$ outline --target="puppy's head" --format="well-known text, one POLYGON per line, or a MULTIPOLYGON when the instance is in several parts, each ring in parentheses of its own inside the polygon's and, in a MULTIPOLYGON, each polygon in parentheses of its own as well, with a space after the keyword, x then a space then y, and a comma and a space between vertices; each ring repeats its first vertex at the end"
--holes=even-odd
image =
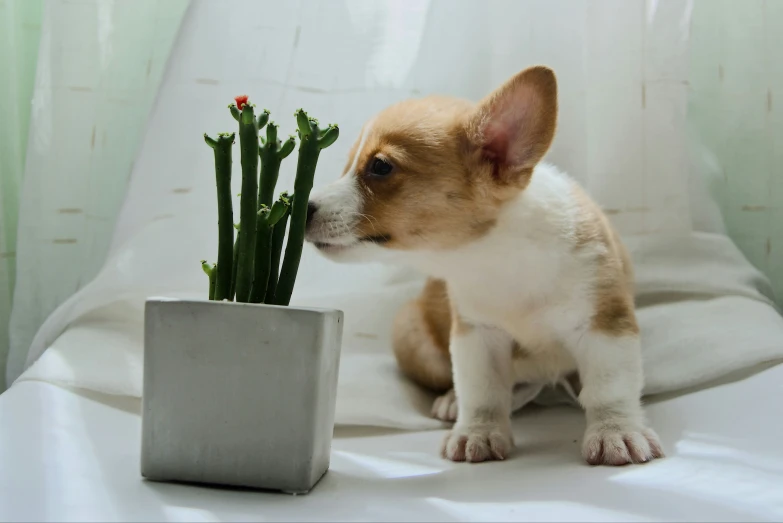
POLYGON ((555 133, 557 110, 557 88, 554 73, 546 67, 532 67, 517 74, 477 105, 462 100, 434 97, 405 101, 388 108, 366 123, 351 150, 342 177, 311 196, 306 238, 328 257, 340 261, 362 261, 382 258, 383 253, 417 250, 440 250, 453 248, 479 238, 493 228, 503 204, 527 187, 534 168, 548 150, 555 133))

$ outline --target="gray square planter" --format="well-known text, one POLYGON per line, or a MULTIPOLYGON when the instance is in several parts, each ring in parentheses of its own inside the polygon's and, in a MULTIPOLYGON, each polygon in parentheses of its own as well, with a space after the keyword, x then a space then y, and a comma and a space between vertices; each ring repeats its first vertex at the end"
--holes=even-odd
POLYGON ((329 468, 343 319, 341 311, 223 302, 149 299, 145 309, 145 334, 141 474, 151 480, 192 482, 278 490, 291 493, 307 493, 329 468))

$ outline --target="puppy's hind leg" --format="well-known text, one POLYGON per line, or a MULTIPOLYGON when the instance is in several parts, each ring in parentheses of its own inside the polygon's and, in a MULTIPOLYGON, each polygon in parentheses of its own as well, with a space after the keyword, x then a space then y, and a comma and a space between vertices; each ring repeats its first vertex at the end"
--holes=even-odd
POLYGON ((456 394, 453 388, 435 400, 433 404, 431 413, 432 417, 443 421, 452 422, 457 421, 458 405, 456 394))
POLYGON ((452 389, 452 366, 449 351, 449 332, 451 328, 451 313, 445 284, 442 280, 430 279, 426 284, 420 297, 404 305, 396 316, 393 328, 393 346, 395 356, 402 372, 416 383, 432 391, 445 394, 435 401, 432 414, 435 418, 452 421, 456 418, 456 402, 452 389))

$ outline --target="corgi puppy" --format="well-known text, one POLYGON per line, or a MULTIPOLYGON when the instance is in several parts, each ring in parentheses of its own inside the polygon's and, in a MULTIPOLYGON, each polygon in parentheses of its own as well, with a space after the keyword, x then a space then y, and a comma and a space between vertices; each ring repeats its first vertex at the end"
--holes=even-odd
POLYGON ((311 196, 306 237, 324 256, 339 262, 383 261, 413 266, 430 276, 419 298, 401 309, 394 323, 394 350, 402 372, 424 387, 445 393, 432 406, 435 417, 456 422, 442 444, 442 455, 450 460, 474 462, 505 459, 513 447, 510 417, 515 404, 515 385, 525 384, 528 398, 546 384, 562 382, 575 385, 588 422, 582 445, 583 458, 590 464, 619 465, 646 462, 664 455, 657 434, 647 425, 641 403, 643 380, 639 330, 635 315, 632 267, 627 253, 605 215, 573 180, 553 166, 541 162, 555 135, 558 105, 556 76, 549 68, 538 66, 519 72, 478 104, 442 96, 408 100, 389 107, 367 122, 353 145, 342 177, 311 196))

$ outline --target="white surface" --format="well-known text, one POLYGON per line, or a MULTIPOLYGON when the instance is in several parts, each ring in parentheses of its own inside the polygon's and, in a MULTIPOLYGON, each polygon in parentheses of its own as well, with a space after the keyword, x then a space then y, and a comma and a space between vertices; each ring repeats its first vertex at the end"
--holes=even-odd
POLYGON ((64 390, 50 384, 29 382, 15 385, 0 399, 0 521, 72 521, 470 521, 780 521, 783 517, 783 447, 779 444, 783 426, 779 403, 783 393, 783 365, 741 381, 649 406, 649 413, 670 457, 646 465, 617 468, 591 468, 581 462, 578 443, 584 424, 582 413, 566 407, 530 411, 516 416, 514 428, 518 449, 509 461, 475 465, 450 463, 438 457, 437 450, 443 431, 391 433, 338 430, 333 445, 331 470, 310 495, 304 497, 146 482, 139 475, 140 400, 64 390))
MULTIPOLYGON (((642 334, 646 394, 657 394, 698 386, 770 360, 783 360, 783 320, 770 303, 768 281, 746 261, 730 240, 721 234, 694 233, 683 235, 627 238, 628 247, 635 261, 638 313, 642 334)), ((438 428, 443 425, 428 417, 432 398, 403 378, 396 368, 391 349, 391 319, 401 304, 421 289, 421 277, 398 274, 396 278, 378 278, 364 289, 351 292, 299 295, 294 303, 319 307, 332 307, 344 310, 345 320, 335 422, 339 425, 363 425, 410 429, 438 428)), ((137 291, 79 318, 21 378, 80 387, 108 393, 140 397, 142 389, 143 324, 144 291, 137 291)))
MULTIPOLYGON (((28 355, 26 343, 13 343, 14 361, 32 363, 78 316, 132 293, 151 295, 196 292, 203 296, 206 281, 198 261, 215 257, 217 232, 213 158, 201 135, 232 129, 235 125, 226 107, 236 94, 247 93, 259 106, 268 108, 284 135, 294 130, 293 110, 302 106, 323 122, 339 122, 342 137, 320 156, 316 186, 328 183, 341 173, 347 152, 363 124, 375 112, 400 99, 434 93, 480 99, 520 69, 539 62, 552 66, 559 78, 560 111, 558 133, 548 159, 577 178, 609 213, 624 234, 688 233, 697 226, 712 231, 719 229, 702 186, 691 182, 686 125, 690 0, 605 0, 498 0, 488 3, 481 0, 193 0, 182 23, 132 173, 106 262, 98 276, 54 311, 36 335, 28 355)), ((306 248, 294 295, 340 293, 370 288, 387 273, 374 266, 340 266, 327 262, 306 248)), ((23 310, 49 309, 50 298, 38 297, 21 278, 16 292, 23 310)), ((294 154, 282 166, 278 190, 291 188, 296 159, 294 154)), ((22 323, 35 315, 26 314, 12 326, 14 340, 28 339, 36 325, 22 323)), ((38 242, 34 236, 22 235, 23 242, 38 242)), ((23 370, 12 365, 12 380, 23 370)), ((241 189, 237 167, 235 194, 241 189)), ((20 245, 20 253, 34 251, 20 245)))

